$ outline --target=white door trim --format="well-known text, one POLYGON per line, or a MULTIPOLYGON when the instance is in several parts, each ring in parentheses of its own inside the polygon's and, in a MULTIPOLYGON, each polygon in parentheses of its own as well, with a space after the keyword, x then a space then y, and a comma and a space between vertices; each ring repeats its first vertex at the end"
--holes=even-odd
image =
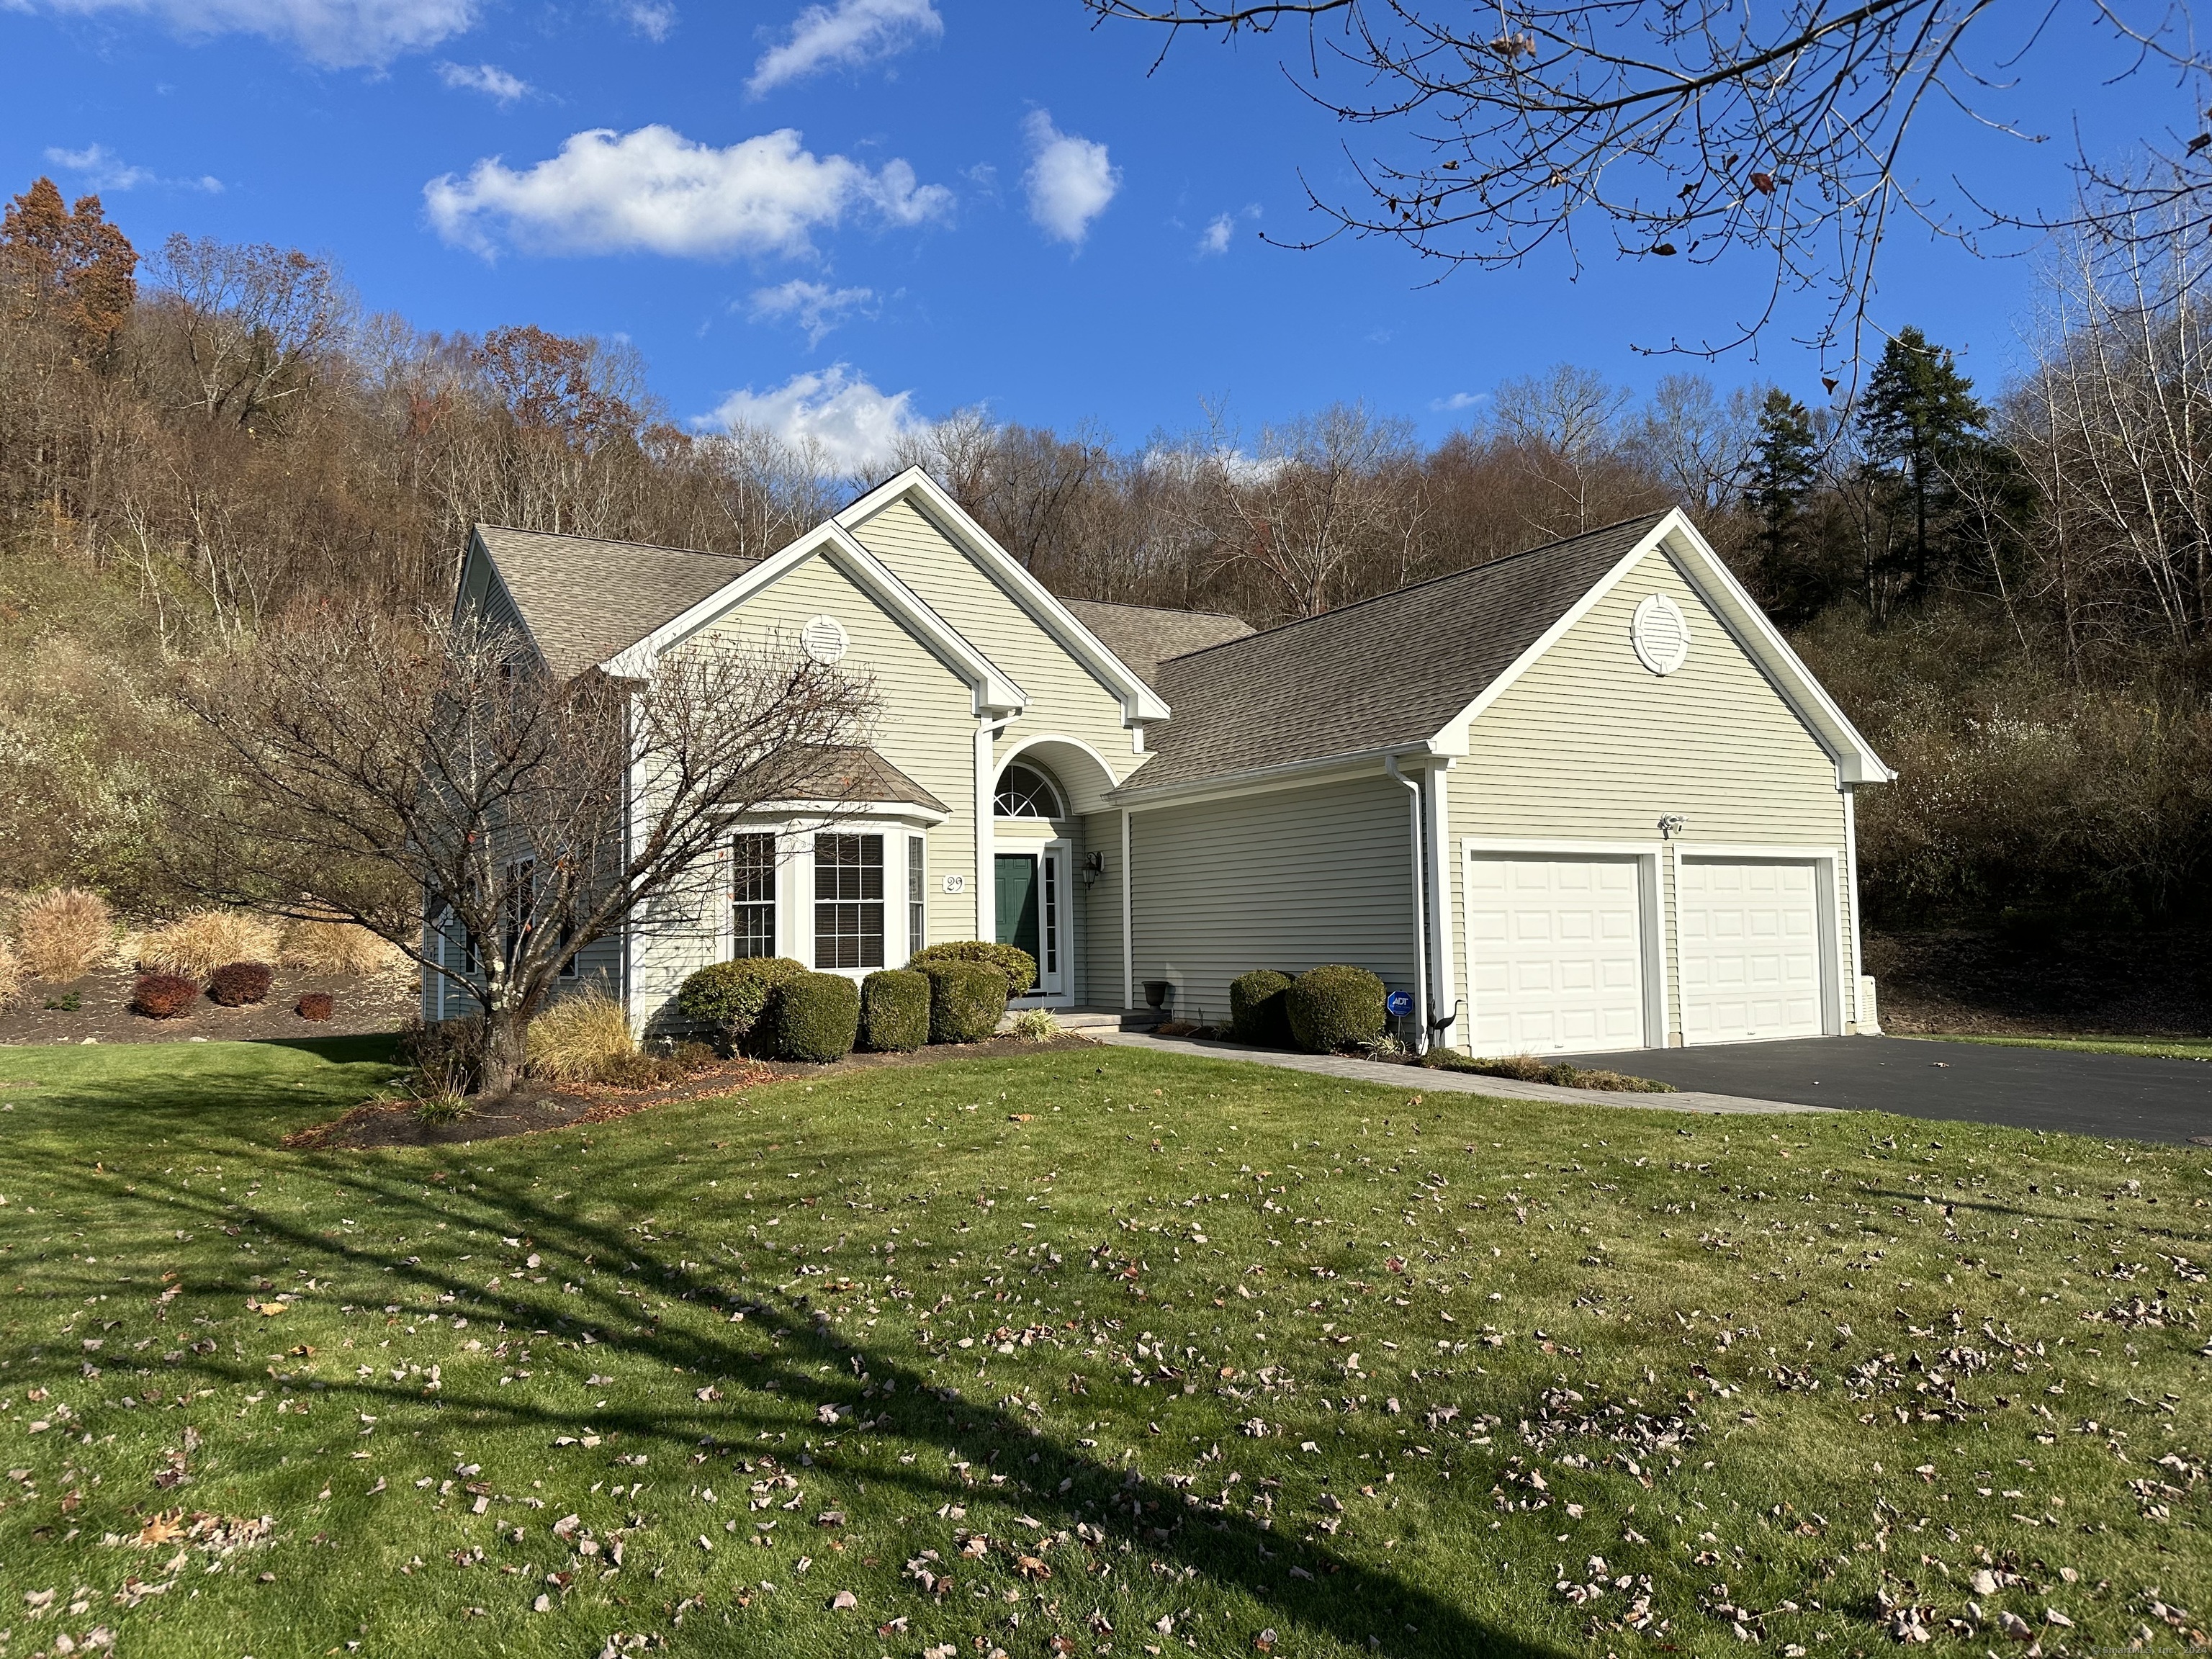
POLYGON ((1572 860, 1591 859, 1632 860, 1637 867, 1640 970, 1642 981, 1641 1048, 1664 1043, 1667 1029, 1668 938, 1661 921, 1660 843, 1483 837, 1462 837, 1459 857, 1462 898, 1455 922, 1468 969, 1461 1032, 1453 1046, 1471 1053, 1476 1019, 1474 956, 1468 913, 1474 896, 1472 884, 1466 878, 1468 864, 1480 855, 1506 855, 1572 860))
MULTIPOLYGON (((1821 1028, 1824 1035, 1842 1035, 1844 1029, 1843 985, 1848 965, 1844 954, 1846 937, 1841 907, 1841 854, 1836 848, 1803 845, 1676 842, 1670 844, 1675 862, 1677 956, 1679 960, 1680 866, 1686 862, 1755 862, 1813 865, 1815 877, 1815 909, 1819 929, 1818 957, 1821 964, 1821 1028)), ((1686 1016, 1683 1023, 1683 1040, 1686 1044, 1686 1016)))
POLYGON ((1074 943, 1069 886, 1072 871, 1072 839, 1061 836, 1041 842, 999 843, 994 849, 994 882, 996 856, 1033 856, 1039 860, 1039 933, 1038 985, 1029 994, 1013 1000, 1021 1007, 1066 1008, 1073 1006, 1070 957, 1074 943), (1046 897, 1048 890, 1054 894, 1057 969, 1048 975, 1045 963, 1046 897))

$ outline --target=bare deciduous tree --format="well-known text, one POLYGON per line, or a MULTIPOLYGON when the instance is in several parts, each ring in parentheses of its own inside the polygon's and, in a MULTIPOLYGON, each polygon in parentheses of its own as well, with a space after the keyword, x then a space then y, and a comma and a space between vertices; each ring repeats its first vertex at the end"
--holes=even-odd
POLYGON ((172 313, 175 324, 171 337, 181 349, 184 401, 206 419, 246 426, 302 392, 319 359, 341 343, 353 304, 332 264, 294 249, 228 244, 178 234, 169 237, 153 273, 157 287, 154 304, 172 313))
POLYGON ((479 1008, 484 1024, 483 1090, 504 1093, 523 1065, 525 1028, 579 951, 622 926, 694 925, 708 890, 725 877, 720 857, 733 819, 772 802, 816 802, 832 816, 860 785, 858 740, 873 710, 873 688, 789 650, 701 642, 662 655, 646 680, 619 680, 595 671, 563 684, 545 674, 514 635, 471 621, 416 626, 362 608, 302 619, 190 679, 183 698, 207 734, 216 780, 181 805, 194 828, 186 882, 210 896, 284 916, 336 915, 368 926, 479 1008))
MULTIPOLYGON (((1580 264, 1585 222, 1595 221, 1622 257, 1711 263, 1738 252, 1770 264, 1767 302, 1747 325, 1717 340, 1650 342, 1678 349, 1720 351, 1756 337, 1790 291, 1823 289, 1829 301, 1818 344, 1855 361, 1880 247, 1904 216, 1951 236, 2027 220, 1962 199, 1970 223, 1915 184, 1912 138, 1931 109, 1957 108, 1980 125, 2034 138, 2007 125, 1998 104, 2006 71, 2058 13, 2113 39, 2124 67, 2163 69, 2193 88, 2212 66, 2194 40, 2187 6, 2136 8, 2112 0, 2015 9, 1985 0, 1785 0, 1764 9, 1726 0, 1525 0, 1472 7, 1403 0, 1085 0, 1096 16, 1164 28, 1163 52, 1186 32, 1228 39, 1303 25, 1304 37, 1285 75, 1307 97, 1372 135, 1369 154, 1352 155, 1365 201, 1309 196, 1340 232, 1395 239, 1444 269, 1510 264, 1556 241, 1580 264)), ((2212 176, 2212 154, 2185 133, 2144 134, 2154 158, 2148 172, 2128 175, 2135 206, 2180 201, 2201 216, 2212 176)), ((2125 232, 2124 211, 2095 215, 2100 228, 2125 232)), ((2085 155, 2077 165, 2092 179, 2109 171, 2085 155)))

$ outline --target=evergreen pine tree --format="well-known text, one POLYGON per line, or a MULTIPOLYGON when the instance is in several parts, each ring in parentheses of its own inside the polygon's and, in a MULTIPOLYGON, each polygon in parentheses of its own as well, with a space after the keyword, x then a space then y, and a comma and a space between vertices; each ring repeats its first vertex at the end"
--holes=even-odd
POLYGON ((1755 534, 1760 572, 1771 602, 1778 611, 1793 611, 1802 607, 1794 566, 1802 507, 1818 477, 1817 445, 1808 410, 1779 387, 1769 390, 1761 408, 1743 497, 1758 526, 1755 534))
POLYGON ((1890 341, 1871 376, 1858 414, 1861 428, 1870 457, 1897 470, 1912 518, 1910 542, 1911 587, 1924 592, 1931 574, 1931 523, 1940 542, 1943 520, 1953 504, 1946 473, 1966 462, 1979 447, 1988 413, 1972 395, 1971 380, 1959 372, 1950 349, 1931 344, 1919 328, 1908 326, 1890 341))

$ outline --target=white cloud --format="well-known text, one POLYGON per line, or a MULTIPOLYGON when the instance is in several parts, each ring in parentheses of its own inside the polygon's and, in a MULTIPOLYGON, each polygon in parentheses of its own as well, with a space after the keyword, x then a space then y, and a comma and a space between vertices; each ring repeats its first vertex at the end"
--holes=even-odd
POLYGON ((515 101, 528 94, 532 88, 514 75, 490 64, 467 65, 443 61, 437 67, 441 80, 447 88, 482 92, 503 106, 515 101))
POLYGON ((665 0, 626 0, 621 8, 622 16, 635 28, 656 44, 665 41, 674 28, 678 17, 676 8, 665 0))
POLYGON ((288 42, 316 63, 332 68, 381 67, 403 52, 426 49, 475 25, 477 0, 0 0, 1 4, 83 15, 121 11, 158 17, 187 37, 244 33, 288 42))
POLYGON ((445 174, 423 187, 429 219, 445 240, 489 254, 499 243, 556 255, 647 251, 678 257, 810 253, 812 231, 866 211, 892 225, 916 226, 950 211, 951 194, 939 185, 918 185, 911 166, 896 158, 875 170, 842 155, 816 156, 802 148, 799 131, 786 128, 718 149, 655 124, 621 136, 605 129, 578 132, 565 142, 558 155, 518 172, 495 156, 480 161, 465 177, 445 174))
POLYGON ((1488 400, 1489 393, 1458 392, 1447 397, 1431 400, 1430 406, 1432 410, 1442 412, 1455 412, 1475 407, 1488 400))
POLYGON ((1103 212, 1120 189, 1121 173, 1109 162, 1107 145, 1057 131, 1046 110, 1035 110, 1024 121, 1033 159, 1025 176, 1031 218, 1051 236, 1077 247, 1083 243, 1091 221, 1103 212))
POLYGON ((769 49, 757 61, 746 87, 754 96, 828 68, 858 68, 893 56, 943 35, 944 21, 930 0, 836 0, 836 5, 811 4, 793 21, 787 39, 769 49))
POLYGON ((930 424, 913 412, 910 390, 888 395, 842 362, 821 372, 798 374, 781 386, 759 393, 749 388, 730 394, 706 422, 726 430, 743 425, 766 429, 797 448, 813 452, 825 471, 855 475, 892 460, 899 441, 924 433, 930 424))
POLYGON ((779 285, 756 290, 750 297, 749 315, 753 321, 793 319, 807 332, 810 347, 816 344, 855 312, 872 316, 873 290, 866 287, 831 288, 824 284, 794 278, 779 285))
POLYGON ((220 194, 224 187, 221 180, 207 175, 196 179, 167 179, 143 167, 128 164, 101 144, 94 143, 79 151, 50 146, 44 152, 46 161, 60 170, 80 176, 94 190, 119 193, 146 184, 220 194))
POLYGON ((1197 252, 1200 258, 1224 255, 1229 252, 1237 224, 1242 220, 1258 220, 1261 211, 1256 204, 1250 204, 1236 213, 1224 212, 1216 216, 1208 224, 1195 244, 1197 252))

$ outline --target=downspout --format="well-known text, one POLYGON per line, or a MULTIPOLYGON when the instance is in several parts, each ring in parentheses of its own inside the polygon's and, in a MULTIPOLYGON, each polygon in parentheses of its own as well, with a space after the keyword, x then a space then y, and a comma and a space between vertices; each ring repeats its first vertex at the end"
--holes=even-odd
POLYGON ((1396 755, 1384 756, 1386 774, 1410 790, 1411 861, 1414 921, 1416 981, 1414 1009, 1417 1052, 1425 1052, 1428 1046, 1430 994, 1428 963, 1428 895, 1424 851, 1422 792, 1419 781, 1401 770, 1396 755))
POLYGON ((994 847, 993 818, 997 770, 994 753, 995 740, 1018 716, 1006 715, 995 719, 979 717, 975 736, 975 938, 987 941, 995 939, 994 847))
POLYGON ((1848 783, 1842 786, 1846 836, 1846 866, 1850 924, 1851 989, 1850 1002, 1854 1024, 1861 1035, 1880 1034, 1869 1032, 1862 1003, 1863 971, 1861 926, 1861 900, 1856 830, 1855 787, 1848 783))

